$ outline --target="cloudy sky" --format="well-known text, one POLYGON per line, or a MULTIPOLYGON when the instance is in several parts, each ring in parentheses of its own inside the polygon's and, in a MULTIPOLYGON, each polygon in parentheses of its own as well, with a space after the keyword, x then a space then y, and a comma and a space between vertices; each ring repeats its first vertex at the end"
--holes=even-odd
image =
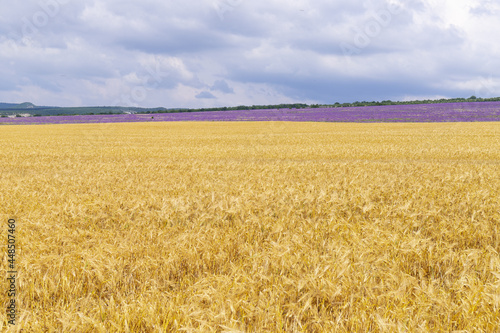
POLYGON ((32 102, 39 105, 76 106, 111 105, 157 107, 203 107, 289 103, 293 102, 320 103, 383 100, 404 100, 430 98, 479 96, 484 97, 500 96, 500 38, 500 3, 496 0, 348 0, 195 0, 174 1, 156 0, 26 0, 0 2, 0 102, 32 102))

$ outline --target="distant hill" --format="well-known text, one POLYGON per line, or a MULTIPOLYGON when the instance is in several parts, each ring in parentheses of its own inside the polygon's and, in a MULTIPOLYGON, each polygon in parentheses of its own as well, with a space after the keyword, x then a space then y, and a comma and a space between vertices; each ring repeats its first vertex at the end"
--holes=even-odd
POLYGON ((29 102, 25 102, 25 103, 16 104, 12 103, 0 103, 0 109, 29 109, 38 108, 34 104, 29 102))
POLYGON ((43 106, 37 106, 29 102, 17 104, 11 103, 0 103, 0 116, 24 115, 39 116, 68 115, 108 114, 139 113, 148 113, 171 112, 172 109, 168 109, 160 107, 156 108, 123 107, 117 106, 112 107, 108 106, 86 107, 65 107, 43 106))

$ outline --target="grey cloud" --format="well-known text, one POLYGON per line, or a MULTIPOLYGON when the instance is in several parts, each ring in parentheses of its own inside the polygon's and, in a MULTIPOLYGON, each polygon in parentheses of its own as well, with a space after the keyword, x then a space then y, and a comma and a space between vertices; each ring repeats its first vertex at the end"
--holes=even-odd
POLYGON ((234 92, 234 90, 230 87, 229 86, 225 80, 218 80, 216 81, 215 81, 211 88, 211 90, 218 91, 220 91, 224 93, 233 94, 234 92))
POLYGON ((195 96, 198 99, 215 99, 216 97, 214 95, 207 91, 204 91, 200 93, 195 96))

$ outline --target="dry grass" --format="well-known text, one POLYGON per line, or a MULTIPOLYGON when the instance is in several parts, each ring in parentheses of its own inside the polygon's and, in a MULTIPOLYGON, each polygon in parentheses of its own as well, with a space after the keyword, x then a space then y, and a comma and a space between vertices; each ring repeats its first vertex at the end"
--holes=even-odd
MULTIPOLYGON (((2 221, 14 216, 18 219, 19 311, 18 326, 9 330, 29 332, 363 332, 401 332, 500 331, 500 123, 383 124, 251 123, 173 123, 74 125, 4 126, 0 133, 0 205, 2 221)), ((1 272, 6 270, 6 250, 1 251, 1 272)), ((6 331, 5 310, 1 310, 0 325, 6 331)), ((6 244, 6 223, 2 222, 1 239, 6 244)), ((8 301, 4 292, 0 293, 1 305, 8 301)))

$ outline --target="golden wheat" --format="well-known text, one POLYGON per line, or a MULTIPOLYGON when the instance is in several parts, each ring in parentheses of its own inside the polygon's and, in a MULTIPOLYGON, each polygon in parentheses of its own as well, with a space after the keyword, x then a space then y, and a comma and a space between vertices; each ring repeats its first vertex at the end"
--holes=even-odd
MULTIPOLYGON (((6 245, 6 221, 14 217, 18 222, 18 325, 9 328, 4 309, 0 318, 2 331, 48 332, 401 332, 500 331, 500 123, 384 124, 276 123, 255 122, 211 123, 163 123, 3 126, 0 135, 0 194, 1 240, 6 245)), ((7 270, 7 257, 4 244, 1 256, 1 273, 7 270)), ((1 305, 8 301, 3 291, 1 305)))

